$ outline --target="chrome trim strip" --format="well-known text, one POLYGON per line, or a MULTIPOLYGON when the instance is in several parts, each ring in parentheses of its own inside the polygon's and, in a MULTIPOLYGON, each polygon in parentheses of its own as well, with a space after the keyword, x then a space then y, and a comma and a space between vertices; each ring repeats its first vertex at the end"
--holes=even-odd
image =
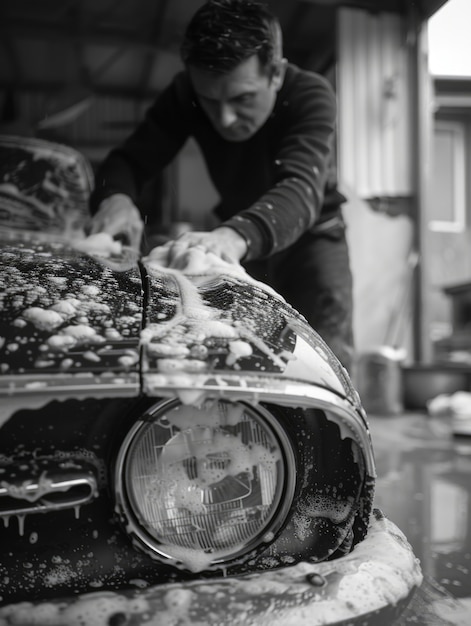
POLYGON ((140 388, 138 373, 111 374, 107 372, 101 375, 89 375, 66 376, 59 374, 23 375, 19 376, 12 375, 0 377, 0 397, 25 396, 49 394, 53 397, 68 395, 72 397, 97 396, 105 397, 110 396, 131 396, 138 395, 140 388))
MULTIPOLYGON (((222 373, 210 375, 194 375, 186 374, 182 377, 167 377, 166 384, 155 388, 149 384, 151 378, 146 377, 144 390, 148 396, 173 397, 177 396, 184 402, 185 397, 197 397, 198 403, 205 398, 225 398, 232 401, 240 400, 252 403, 265 402, 291 407, 310 408, 319 408, 336 414, 342 422, 351 432, 351 438, 358 442, 364 451, 369 476, 375 477, 376 473, 366 414, 358 398, 356 407, 346 399, 325 388, 302 382, 275 377, 258 377, 251 380, 246 376, 225 375, 222 373)), ((163 376, 157 375, 160 384, 163 376)))
POLYGON ((73 478, 65 478, 55 477, 48 472, 44 472, 37 480, 26 480, 19 486, 4 480, 0 481, 0 518, 5 518, 15 515, 21 515, 35 513, 43 513, 78 507, 91 501, 97 494, 97 482, 94 476, 89 473, 80 474, 73 478), (17 507, 3 508, 5 498, 18 500, 19 504, 17 507), (54 495, 55 501, 47 500, 54 495), (70 493, 78 489, 78 493, 70 493), (81 492, 85 486, 85 493, 81 492))

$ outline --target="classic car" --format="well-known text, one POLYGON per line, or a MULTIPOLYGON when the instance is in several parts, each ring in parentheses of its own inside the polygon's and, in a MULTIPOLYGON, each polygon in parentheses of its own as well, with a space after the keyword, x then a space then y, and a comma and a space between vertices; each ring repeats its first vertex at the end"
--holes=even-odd
POLYGON ((423 580, 420 566, 401 530, 374 507, 375 461, 365 411, 346 371, 305 319, 269 287, 250 278, 242 268, 195 250, 183 271, 164 266, 158 247, 145 258, 106 236, 87 237, 82 227, 87 218, 86 201, 93 179, 87 160, 69 148, 39 140, 5 137, 0 146, 1 247, 0 252, 0 518, 0 624, 45 625, 221 624, 262 625, 389 624, 400 615, 423 580))

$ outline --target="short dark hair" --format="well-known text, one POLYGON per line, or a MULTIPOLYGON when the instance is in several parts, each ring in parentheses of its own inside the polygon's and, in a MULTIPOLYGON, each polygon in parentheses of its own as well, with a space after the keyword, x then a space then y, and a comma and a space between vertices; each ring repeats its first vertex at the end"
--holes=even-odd
POLYGON ((209 0, 195 13, 188 26, 181 47, 181 57, 186 66, 190 66, 216 73, 226 73, 232 70, 239 64, 254 55, 258 56, 262 70, 271 75, 275 62, 282 57, 282 39, 281 30, 278 20, 265 5, 255 0, 209 0))

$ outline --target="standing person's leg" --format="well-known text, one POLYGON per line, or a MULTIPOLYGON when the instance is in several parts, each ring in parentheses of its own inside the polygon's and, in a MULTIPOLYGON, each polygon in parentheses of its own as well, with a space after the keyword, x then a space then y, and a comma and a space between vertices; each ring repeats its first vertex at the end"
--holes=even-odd
POLYGON ((309 323, 322 337, 350 373, 352 369, 354 352, 353 341, 353 287, 348 248, 343 223, 333 229, 319 234, 307 233, 290 249, 282 262, 277 262, 276 284, 272 284, 286 300, 306 318, 309 323))

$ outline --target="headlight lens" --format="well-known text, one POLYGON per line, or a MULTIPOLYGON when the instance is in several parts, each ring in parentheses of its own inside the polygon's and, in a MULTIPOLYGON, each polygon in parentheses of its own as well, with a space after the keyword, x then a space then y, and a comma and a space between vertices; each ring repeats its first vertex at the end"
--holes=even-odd
POLYGON ((222 563, 248 553, 257 546, 272 538, 281 525, 291 505, 294 489, 295 463, 291 445, 279 423, 268 412, 242 404, 219 400, 209 400, 198 408, 173 401, 157 407, 135 426, 124 442, 118 457, 118 502, 124 510, 132 531, 154 555, 181 561, 188 569, 199 570, 215 563, 222 563))

